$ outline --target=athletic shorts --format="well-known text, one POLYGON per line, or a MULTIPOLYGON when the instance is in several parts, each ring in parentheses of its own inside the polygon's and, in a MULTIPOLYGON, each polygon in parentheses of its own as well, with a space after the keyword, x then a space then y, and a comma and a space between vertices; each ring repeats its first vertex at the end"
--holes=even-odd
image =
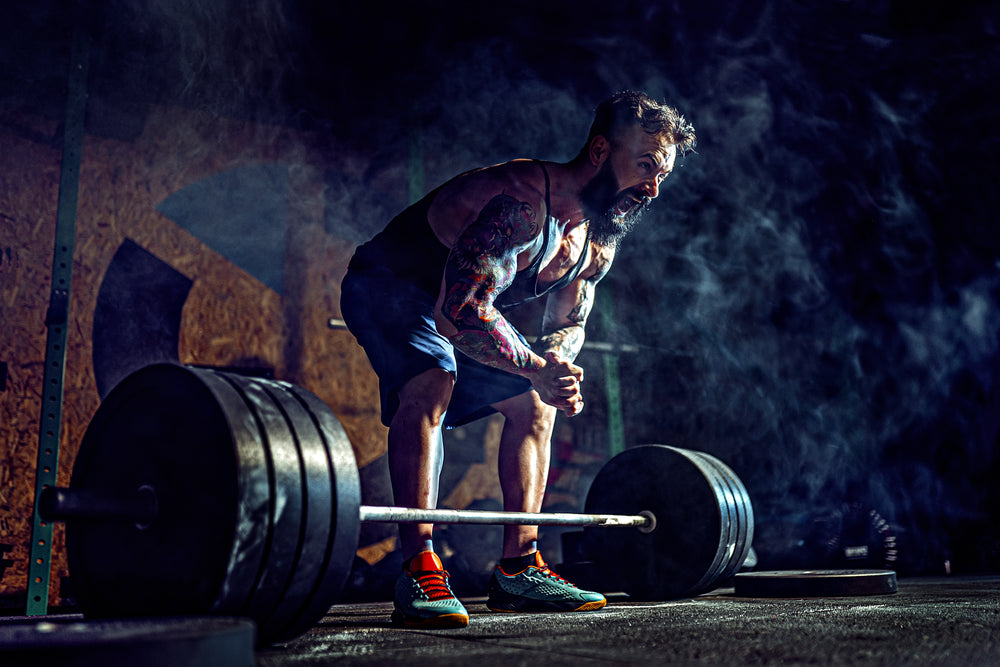
POLYGON ((444 424, 446 428, 453 428, 493 413, 492 404, 532 390, 531 382, 520 376, 479 363, 454 348, 450 341, 436 330, 434 319, 435 297, 408 281, 400 279, 385 267, 371 267, 363 270, 349 270, 342 283, 341 310, 346 324, 365 351, 379 379, 382 423, 389 426, 399 404, 398 391, 408 380, 429 369, 440 368, 452 374, 456 381, 444 424))

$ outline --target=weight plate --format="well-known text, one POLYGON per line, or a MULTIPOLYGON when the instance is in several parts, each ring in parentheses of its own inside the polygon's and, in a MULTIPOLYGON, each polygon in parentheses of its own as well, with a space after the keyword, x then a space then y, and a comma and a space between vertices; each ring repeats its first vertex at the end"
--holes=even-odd
POLYGON ((717 458, 715 462, 728 472, 730 480, 734 487, 734 492, 737 492, 738 504, 741 508, 741 515, 746 528, 745 535, 742 539, 742 550, 738 551, 734 560, 732 572, 729 576, 736 573, 746 564, 753 559, 752 555, 752 547, 755 534, 755 517, 750 496, 744 484, 734 471, 717 458))
POLYGON ((736 547, 736 537, 739 531, 737 512, 735 505, 735 501, 728 483, 719 469, 712 464, 702 453, 687 450, 687 454, 700 465, 702 472, 711 483, 719 505, 721 523, 720 530, 720 541, 712 566, 706 573, 702 580, 695 585, 695 590, 708 590, 722 575, 732 557, 736 547))
MULTIPOLYGON (((251 381, 261 389, 280 410, 286 420, 300 469, 298 475, 289 474, 281 477, 282 483, 296 482, 300 487, 293 491, 281 485, 280 494, 291 492, 300 497, 302 505, 298 518, 300 523, 297 541, 289 546, 295 550, 290 563, 290 576, 283 582, 275 582, 276 588, 271 593, 278 596, 274 607, 257 618, 262 644, 289 638, 288 627, 300 623, 300 607, 316 585, 329 539, 331 516, 331 490, 330 474, 322 441, 316 433, 313 423, 299 401, 280 382, 255 379, 251 381)), ((281 502, 276 500, 276 513, 281 502)))
POLYGON ((744 566, 748 559, 750 554, 754 532, 754 518, 749 497, 738 480, 733 489, 740 520, 741 529, 737 544, 743 546, 735 551, 729 565, 722 574, 721 579, 729 579, 744 566))
POLYGON ((235 474, 237 481, 236 523, 224 579, 210 612, 222 614, 243 613, 263 572, 270 538, 270 523, 271 500, 274 495, 269 470, 266 436, 261 430, 257 415, 248 406, 239 393, 226 379, 224 374, 208 369, 187 368, 188 372, 194 375, 210 389, 216 402, 222 409, 228 424, 235 453, 235 467, 229 471, 218 471, 222 474, 235 474))
POLYGON ((587 513, 634 514, 649 510, 656 516, 657 528, 650 533, 616 528, 587 528, 586 535, 587 549, 605 572, 621 574, 620 585, 632 596, 641 599, 668 599, 706 592, 718 575, 720 565, 730 552, 729 504, 720 486, 712 481, 718 475, 703 461, 687 450, 661 445, 645 445, 628 449, 612 459, 600 470, 589 490, 585 505, 587 513))
POLYGON ((734 590, 737 597, 759 597, 772 598, 860 596, 888 594, 897 592, 897 581, 895 572, 887 570, 788 570, 739 573, 734 576, 734 590))
POLYGON ((32 667, 85 667, 123 665, 141 665, 145 667, 249 667, 254 664, 255 627, 251 620, 222 617, 204 617, 133 619, 106 621, 83 620, 80 616, 51 616, 0 623, 0 664, 7 666, 32 667))
POLYGON ((889 522, 872 507, 857 501, 844 503, 835 511, 812 518, 812 526, 805 538, 805 544, 812 555, 816 564, 822 563, 822 567, 858 569, 893 569, 898 559, 898 546, 896 536, 889 522))
MULTIPOLYGON (((245 408, 255 419, 264 448, 270 492, 268 517, 263 562, 249 599, 245 604, 231 612, 224 610, 221 600, 217 604, 221 613, 236 613, 256 619, 271 618, 282 599, 291 579, 297 568, 303 542, 304 513, 303 498, 302 464, 297 445, 294 424, 290 425, 285 413, 267 390, 268 382, 231 374, 220 375, 237 390, 245 403, 245 408)), ((272 626, 264 621, 265 631, 272 626)))
POLYGON ((696 452, 701 458, 720 471, 728 488, 727 498, 731 502, 735 512, 737 531, 733 544, 733 548, 727 563, 720 573, 719 580, 726 580, 733 576, 743 565, 746 560, 751 548, 754 530, 754 519, 751 503, 745 487, 740 479, 730 467, 717 458, 704 452, 696 452))
POLYGON ((85 433, 74 466, 70 489, 112 490, 127 494, 146 484, 156 489, 159 509, 157 519, 144 529, 125 519, 80 519, 67 522, 66 537, 69 569, 78 601, 91 617, 209 614, 225 583, 237 528, 258 532, 240 518, 237 449, 226 414, 209 388, 193 372, 179 366, 153 365, 134 373, 117 385, 103 402, 85 433))
POLYGON ((361 492, 357 463, 349 439, 340 422, 326 405, 311 392, 290 383, 280 383, 299 401, 316 429, 317 439, 308 447, 303 447, 302 454, 306 467, 309 493, 317 489, 317 498, 328 503, 324 516, 328 518, 326 548, 321 553, 319 575, 312 588, 302 599, 297 620, 282 630, 282 636, 289 638, 300 634, 316 624, 336 600, 342 590, 353 565, 357 550, 360 531, 360 504, 361 492), (322 479, 321 470, 326 470, 326 479, 322 479))
MULTIPOLYGON (((317 426, 316 418, 286 382, 266 382, 266 391, 281 408, 290 423, 303 467, 302 472, 303 495, 306 501, 301 542, 298 546, 298 554, 293 576, 283 588, 281 601, 271 615, 259 622, 267 631, 267 639, 276 641, 292 637, 315 624, 326 610, 314 610, 309 604, 321 587, 328 567, 341 568, 349 574, 351 563, 331 563, 330 552, 335 533, 335 484, 324 435, 317 426)), ((341 590, 324 590, 318 594, 331 605, 341 590)), ((340 505, 350 505, 350 498, 340 500, 340 505)), ((358 519, 357 501, 355 501, 355 524, 358 519)), ((344 481, 344 488, 349 487, 349 482, 344 481)))
POLYGON ((715 586, 731 577, 739 568, 745 559, 750 547, 749 539, 752 535, 752 515, 749 510, 749 499, 744 486, 732 469, 710 454, 688 450, 691 456, 697 458, 719 475, 718 484, 722 490, 722 496, 725 500, 721 507, 728 507, 731 514, 731 531, 730 536, 724 547, 725 551, 723 561, 717 571, 717 576, 708 584, 715 586))
POLYGON ((126 494, 146 485, 157 490, 159 513, 147 528, 122 519, 75 519, 67 522, 67 549, 71 574, 79 602, 89 616, 104 617, 196 614, 240 614, 255 619, 262 644, 292 638, 314 625, 336 599, 351 568, 358 543, 360 489, 354 455, 342 426, 324 403, 304 389, 279 381, 246 378, 211 370, 158 364, 138 371, 121 382, 101 405, 81 443, 70 489, 108 490, 126 494))

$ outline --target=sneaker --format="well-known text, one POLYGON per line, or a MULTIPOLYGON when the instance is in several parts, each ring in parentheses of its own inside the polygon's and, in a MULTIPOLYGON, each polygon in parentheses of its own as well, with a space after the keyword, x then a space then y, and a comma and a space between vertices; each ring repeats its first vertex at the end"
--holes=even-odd
POLYGON ((606 598, 599 593, 582 590, 567 581, 550 569, 539 553, 535 551, 535 564, 528 566, 519 572, 511 573, 506 572, 498 565, 495 569, 490 583, 487 607, 493 611, 516 612, 561 612, 597 610, 605 606, 606 598))
POLYGON ((394 604, 395 608, 392 617, 393 623, 410 628, 454 628, 468 626, 469 616, 463 605, 454 595, 448 583, 449 577, 437 555, 429 551, 424 551, 415 556, 396 582, 394 604))

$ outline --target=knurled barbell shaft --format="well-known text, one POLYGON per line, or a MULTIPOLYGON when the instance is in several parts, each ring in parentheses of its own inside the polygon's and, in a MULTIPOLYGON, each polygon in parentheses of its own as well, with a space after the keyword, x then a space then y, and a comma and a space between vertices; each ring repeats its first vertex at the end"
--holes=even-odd
POLYGON ((473 510, 426 509, 361 505, 359 509, 361 523, 423 523, 446 524, 478 524, 576 526, 629 527, 650 529, 655 526, 655 518, 650 514, 626 515, 556 513, 528 513, 473 510))
MULTIPOLYGON (((655 517, 649 512, 632 515, 562 513, 529 513, 473 510, 431 509, 361 505, 358 510, 361 523, 411 523, 573 526, 634 527, 646 533, 656 527, 655 517)), ((45 490, 41 496, 39 508, 43 517, 51 519, 128 517, 144 525, 153 522, 157 512, 155 489, 144 487, 134 492, 126 493, 104 490, 84 490, 53 487, 45 490)))

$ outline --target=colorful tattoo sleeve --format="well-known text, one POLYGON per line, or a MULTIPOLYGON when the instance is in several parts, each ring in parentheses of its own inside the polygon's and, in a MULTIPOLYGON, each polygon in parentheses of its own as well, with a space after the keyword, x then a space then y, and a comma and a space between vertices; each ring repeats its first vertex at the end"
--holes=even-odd
POLYGON ((511 326, 493 305, 496 297, 512 283, 517 269, 517 256, 539 233, 532 206, 502 193, 489 201, 478 217, 461 235, 450 253, 445 270, 446 291, 443 306, 443 314, 459 331, 450 339, 462 351, 482 363, 513 372, 542 366, 529 347, 522 343, 511 326))

